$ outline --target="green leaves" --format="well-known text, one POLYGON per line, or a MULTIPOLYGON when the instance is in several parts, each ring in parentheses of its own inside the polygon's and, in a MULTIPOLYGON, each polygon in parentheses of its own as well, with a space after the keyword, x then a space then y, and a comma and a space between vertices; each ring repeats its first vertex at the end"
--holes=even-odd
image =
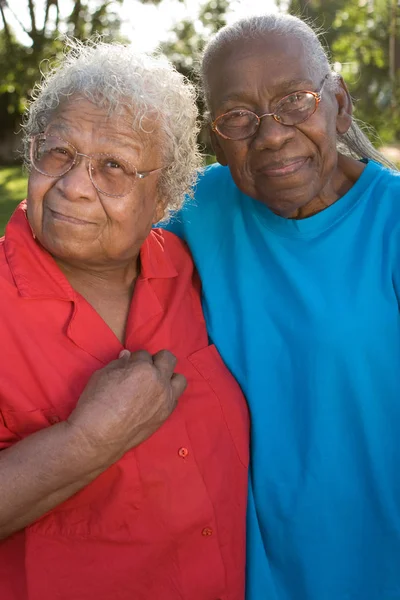
POLYGON ((44 3, 37 3, 33 0, 27 0, 25 13, 29 18, 29 24, 24 27, 25 36, 31 42, 25 45, 18 41, 9 23, 12 12, 12 4, 4 0, 0 0, 0 35, 0 120, 4 131, 17 129, 23 111, 31 95, 35 83, 40 79, 41 71, 46 69, 49 61, 52 65, 62 51, 61 34, 65 32, 79 39, 83 39, 99 33, 110 39, 118 39, 121 22, 115 8, 123 0, 91 0, 89 5, 89 0, 75 0, 70 13, 62 20, 60 13, 60 0, 48 0, 44 3))
POLYGON ((324 30, 324 37, 331 51, 333 63, 345 80, 355 101, 355 117, 373 126, 384 143, 392 142, 400 139, 400 8, 397 0, 319 0, 292 0, 289 9, 294 14, 300 14, 311 19, 316 25, 324 30), (389 51, 391 46, 397 52, 397 56, 389 51))

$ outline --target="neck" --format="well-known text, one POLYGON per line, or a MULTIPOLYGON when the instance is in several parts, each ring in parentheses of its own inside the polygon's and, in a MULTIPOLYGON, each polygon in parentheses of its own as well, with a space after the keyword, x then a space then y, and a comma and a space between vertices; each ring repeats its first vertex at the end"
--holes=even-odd
POLYGON ((306 205, 297 209, 287 218, 294 219, 304 219, 320 212, 334 203, 347 193, 358 179, 365 167, 365 164, 355 159, 339 154, 337 162, 334 170, 327 183, 317 196, 306 205))
POLYGON ((128 261, 107 267, 99 267, 91 265, 79 264, 70 263, 62 260, 56 259, 57 264, 68 280, 72 287, 82 295, 86 296, 86 291, 90 290, 101 295, 119 295, 129 293, 133 290, 134 285, 140 271, 140 264, 139 255, 128 261))

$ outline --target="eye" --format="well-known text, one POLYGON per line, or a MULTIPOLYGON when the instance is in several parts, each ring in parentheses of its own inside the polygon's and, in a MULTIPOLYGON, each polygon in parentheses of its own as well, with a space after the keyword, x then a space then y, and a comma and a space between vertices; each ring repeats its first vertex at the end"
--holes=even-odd
POLYGON ((244 110, 234 110, 227 113, 218 120, 218 125, 225 127, 241 127, 246 126, 256 117, 253 113, 247 110, 243 109, 244 110))
POLYGON ((112 158, 108 158, 104 160, 104 165, 106 168, 115 169, 119 169, 123 168, 123 166, 119 160, 112 158))
POLYGON ((49 154, 52 158, 63 159, 74 159, 74 149, 68 145, 63 143, 56 139, 48 138, 40 145, 40 153, 45 154, 49 154))
POLYGON ((53 146, 49 146, 45 144, 44 146, 40 148, 39 155, 47 156, 54 161, 57 160, 58 162, 74 161, 74 153, 72 149, 65 147, 61 145, 53 146))
POLYGON ((315 100, 314 96, 310 93, 304 92, 298 92, 290 95, 283 99, 277 107, 277 112, 282 116, 288 114, 292 114, 296 112, 303 113, 308 111, 313 108, 315 104, 315 100))
POLYGON ((114 156, 108 156, 98 155, 92 163, 93 168, 98 168, 109 175, 118 176, 116 175, 124 174, 131 175, 134 171, 133 167, 131 167, 129 163, 118 157, 114 156))
POLYGON ((69 152, 67 148, 59 146, 60 147, 56 147, 50 148, 50 151, 54 154, 66 155, 67 157, 69 154, 69 152))
POLYGON ((302 93, 296 93, 289 96, 285 99, 285 103, 294 105, 298 104, 302 102, 304 98, 304 94, 302 93))

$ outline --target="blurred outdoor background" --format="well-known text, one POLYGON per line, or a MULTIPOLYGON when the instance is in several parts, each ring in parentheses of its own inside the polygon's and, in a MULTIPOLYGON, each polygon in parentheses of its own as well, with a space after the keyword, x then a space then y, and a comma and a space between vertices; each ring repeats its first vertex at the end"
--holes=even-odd
MULTIPOLYGON (((371 126, 370 136, 374 144, 400 165, 400 0, 142 0, 0 0, 0 236, 15 204, 25 198, 26 190, 26 176, 21 166, 19 157, 21 116, 29 100, 35 83, 51 64, 55 63, 62 50, 62 34, 67 34, 83 40, 99 32, 107 40, 119 40, 147 50, 158 48, 170 58, 182 73, 195 81, 198 57, 207 38, 225 24, 241 16, 269 11, 284 11, 309 19, 324 32, 322 39, 329 49, 335 69, 342 74, 348 84, 356 105, 355 117, 371 126)), ((207 163, 213 160, 206 133, 202 131, 200 139, 207 163)))

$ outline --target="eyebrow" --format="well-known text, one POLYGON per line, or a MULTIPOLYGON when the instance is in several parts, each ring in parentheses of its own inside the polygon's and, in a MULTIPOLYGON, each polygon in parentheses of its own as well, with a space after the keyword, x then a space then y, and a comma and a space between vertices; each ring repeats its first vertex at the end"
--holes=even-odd
MULTIPOLYGON (((275 95, 277 98, 278 96, 282 97, 296 91, 307 90, 315 87, 315 84, 309 79, 293 79, 288 81, 287 80, 283 80, 277 83, 276 87, 277 91, 275 95)), ((233 93, 228 96, 224 97, 221 101, 221 106, 231 102, 246 101, 253 100, 246 94, 248 93, 239 91, 233 93)))

